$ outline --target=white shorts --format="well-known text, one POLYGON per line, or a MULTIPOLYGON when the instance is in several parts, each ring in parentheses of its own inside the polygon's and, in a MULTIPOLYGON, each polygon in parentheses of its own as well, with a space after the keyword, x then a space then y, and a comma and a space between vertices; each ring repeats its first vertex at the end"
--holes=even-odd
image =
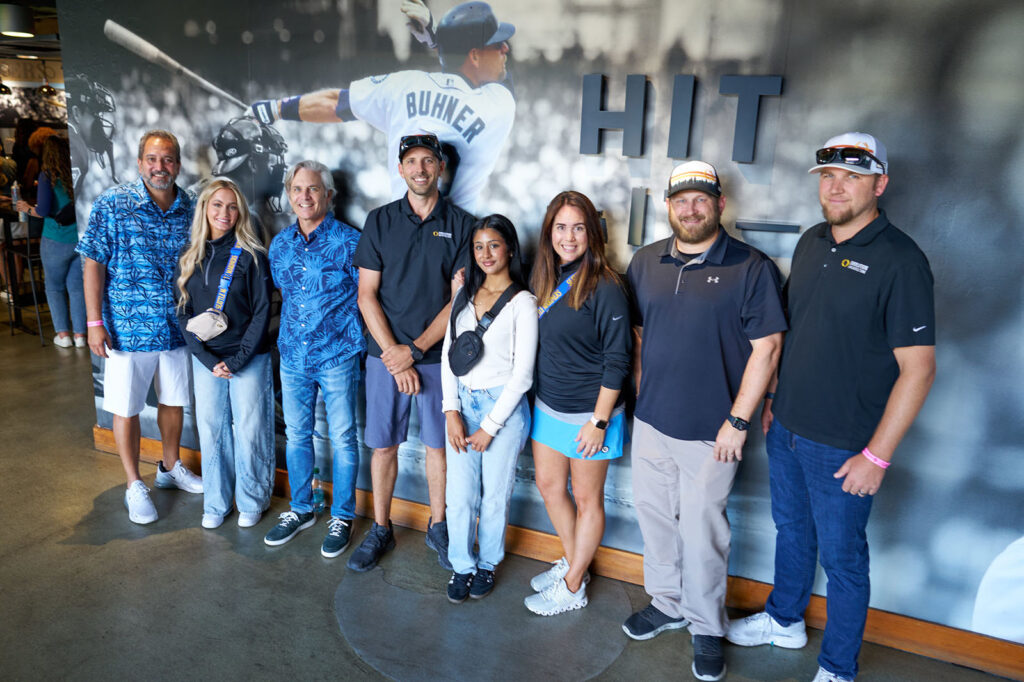
POLYGON ((158 403, 169 406, 186 406, 190 404, 191 391, 190 358, 186 346, 167 351, 125 352, 107 349, 108 357, 105 361, 103 410, 125 418, 139 415, 145 406, 150 384, 154 384, 158 403))

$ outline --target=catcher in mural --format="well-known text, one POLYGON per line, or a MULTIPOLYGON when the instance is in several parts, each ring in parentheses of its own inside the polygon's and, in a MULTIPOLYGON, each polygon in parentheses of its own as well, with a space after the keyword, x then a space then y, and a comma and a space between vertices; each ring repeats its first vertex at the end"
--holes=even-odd
MULTIPOLYGON (((388 160, 396 158, 401 137, 426 131, 438 135, 446 156, 447 178, 443 178, 442 191, 451 201, 470 213, 475 213, 479 195, 496 163, 498 155, 510 132, 515 114, 515 100, 506 68, 509 47, 507 40, 515 33, 514 25, 498 21, 488 3, 470 2, 457 5, 447 12, 436 27, 430 12, 421 0, 404 0, 402 7, 414 36, 425 45, 438 50, 442 72, 409 70, 359 79, 342 89, 328 89, 291 97, 255 101, 251 107, 258 120, 266 125, 281 119, 325 123, 361 120, 388 134, 388 160)), ((391 196, 398 199, 408 189, 395 164, 391 169, 391 196)))

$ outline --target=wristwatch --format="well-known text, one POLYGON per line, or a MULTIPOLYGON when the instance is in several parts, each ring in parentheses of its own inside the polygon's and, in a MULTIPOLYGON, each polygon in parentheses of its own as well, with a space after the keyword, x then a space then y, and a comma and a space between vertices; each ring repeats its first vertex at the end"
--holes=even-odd
POLYGON ((749 421, 743 419, 729 414, 727 421, 735 428, 740 431, 746 431, 750 425, 749 421))
POLYGON ((410 342, 411 343, 407 344, 411 352, 412 359, 416 362, 421 361, 424 356, 423 351, 420 350, 415 344, 410 342))
POLYGON ((590 418, 590 423, 594 425, 597 428, 603 430, 607 428, 608 424, 607 420, 598 419, 596 416, 592 415, 590 418))

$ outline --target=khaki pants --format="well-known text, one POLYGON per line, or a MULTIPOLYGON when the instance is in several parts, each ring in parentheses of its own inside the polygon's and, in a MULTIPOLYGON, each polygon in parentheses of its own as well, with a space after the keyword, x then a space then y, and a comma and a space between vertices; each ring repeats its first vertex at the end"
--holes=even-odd
POLYGON ((730 532, 725 506, 739 464, 716 462, 712 456, 712 441, 687 441, 671 438, 638 419, 634 419, 632 462, 634 502, 644 542, 644 587, 658 610, 674 618, 684 617, 691 621, 690 632, 696 635, 724 636, 729 628, 725 608, 730 532))

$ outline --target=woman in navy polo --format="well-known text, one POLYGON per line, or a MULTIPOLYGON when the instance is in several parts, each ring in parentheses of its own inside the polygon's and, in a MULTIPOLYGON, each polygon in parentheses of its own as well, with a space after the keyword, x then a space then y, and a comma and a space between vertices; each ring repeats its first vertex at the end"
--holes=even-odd
POLYGON ((270 268, 263 242, 254 228, 245 198, 233 181, 218 177, 208 184, 197 200, 189 244, 180 259, 176 279, 178 294, 177 318, 193 360, 196 421, 202 455, 204 491, 203 528, 216 529, 237 503, 239 527, 254 527, 270 502, 274 471, 273 378, 268 339, 271 287, 270 268), (228 327, 218 335, 203 341, 186 329, 190 318, 214 307, 231 258, 235 259, 223 304, 228 327))
POLYGON ((604 533, 604 487, 609 461, 622 455, 625 429, 624 405, 621 390, 630 368, 631 330, 627 299, 619 279, 605 258, 605 239, 598 214, 589 198, 573 190, 558 194, 549 204, 543 224, 531 284, 540 306, 535 409, 533 415, 532 446, 537 484, 565 555, 530 583, 537 593, 526 598, 525 605, 539 615, 552 615, 586 606, 587 570, 604 533), (572 496, 566 490, 571 478, 572 496))

